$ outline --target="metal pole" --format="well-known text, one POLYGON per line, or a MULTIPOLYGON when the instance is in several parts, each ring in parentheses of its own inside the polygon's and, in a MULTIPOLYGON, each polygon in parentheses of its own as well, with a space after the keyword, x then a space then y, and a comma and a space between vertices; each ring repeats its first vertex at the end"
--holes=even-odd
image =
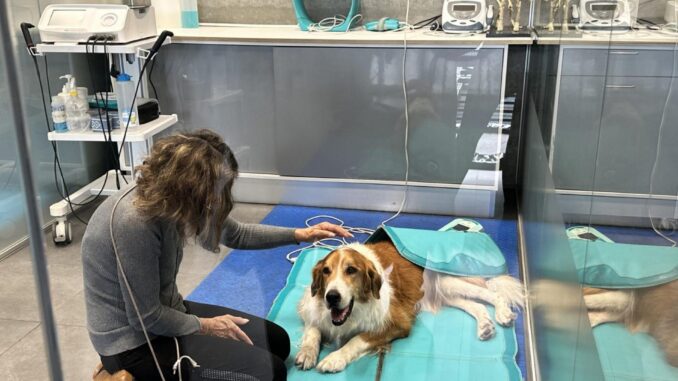
POLYGON ((21 102, 22 97, 20 88, 18 67, 13 49, 15 33, 11 28, 10 16, 11 12, 10 5, 7 0, 0 0, 0 32, 2 49, 5 59, 6 79, 10 96, 10 108, 15 128, 17 148, 21 172, 21 177, 24 190, 24 196, 28 220, 29 240, 31 250, 34 275, 37 284, 38 304, 42 319, 42 328, 44 336, 49 368, 50 379, 54 381, 62 381, 63 379, 56 330, 52 308, 43 240, 43 233, 40 222, 40 215, 37 205, 36 189, 32 172, 28 139, 26 133, 28 129, 22 109, 21 102))

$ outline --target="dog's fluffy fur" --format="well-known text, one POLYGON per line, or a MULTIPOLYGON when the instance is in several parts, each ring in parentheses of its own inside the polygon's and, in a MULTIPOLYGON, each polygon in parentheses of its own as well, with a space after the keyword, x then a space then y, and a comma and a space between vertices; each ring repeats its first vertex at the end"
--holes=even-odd
POLYGON ((342 247, 330 253, 313 268, 313 284, 306 290, 298 308, 305 325, 300 349, 295 360, 296 365, 303 370, 315 367, 322 372, 337 372, 342 370, 351 362, 366 354, 388 350, 393 340, 408 336, 419 309, 435 312, 443 306, 459 307, 477 319, 477 335, 482 341, 494 336, 495 326, 486 307, 478 301, 491 304, 495 307, 495 318, 498 323, 505 326, 512 324, 516 317, 513 308, 522 308, 524 299, 523 285, 517 280, 507 275, 489 279, 457 277, 429 272, 403 258, 389 241, 366 245, 354 244, 342 247), (334 342, 339 349, 331 353, 316 365, 322 342, 334 342))
POLYGON ((643 332, 648 333, 655 338, 664 352, 669 363, 674 367, 678 367, 678 336, 675 331, 678 326, 678 280, 663 285, 647 288, 628 290, 612 290, 593 288, 584 288, 584 297, 592 327, 609 322, 616 322, 623 323, 631 332, 643 332))

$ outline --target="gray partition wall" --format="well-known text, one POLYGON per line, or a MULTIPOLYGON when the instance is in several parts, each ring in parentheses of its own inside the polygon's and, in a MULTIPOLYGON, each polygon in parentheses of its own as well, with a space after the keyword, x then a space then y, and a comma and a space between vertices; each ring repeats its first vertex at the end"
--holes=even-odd
MULTIPOLYGON (((268 185, 271 194, 280 194, 280 198, 248 200, 266 202, 310 203, 309 196, 325 186, 361 193, 359 204, 335 204, 330 195, 321 204, 326 206, 361 207, 391 210, 397 207, 402 197, 402 182, 405 177, 405 121, 402 79, 402 47, 323 47, 239 46, 172 44, 161 52, 154 76, 163 112, 179 114, 179 129, 209 128, 220 132, 236 153, 244 179, 238 183, 242 187, 254 177, 278 181, 306 179, 317 181, 313 186, 268 185), (372 193, 381 200, 369 200, 372 193)), ((407 55, 406 79, 409 109, 409 180, 415 183, 408 209, 442 213, 451 212, 490 216, 497 212, 496 204, 501 204, 501 176, 499 162, 505 149, 511 124, 510 117, 501 114, 507 49, 502 47, 409 48, 407 55)), ((324 187, 325 196, 333 193, 324 187)))

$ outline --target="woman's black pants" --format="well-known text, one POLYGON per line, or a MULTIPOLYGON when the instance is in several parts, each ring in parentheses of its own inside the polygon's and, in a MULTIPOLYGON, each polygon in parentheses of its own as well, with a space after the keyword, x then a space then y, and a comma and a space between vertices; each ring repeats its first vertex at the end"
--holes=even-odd
MULTIPOLYGON (((185 302, 188 312, 199 317, 207 318, 229 314, 249 319, 248 323, 239 327, 247 334, 254 344, 253 346, 240 341, 203 335, 192 335, 177 338, 181 355, 190 356, 200 366, 193 369, 188 359, 181 360, 183 380, 275 381, 286 380, 286 367, 284 363, 290 352, 290 341, 286 332, 279 326, 267 320, 241 312, 222 307, 191 302, 185 302)), ((131 373, 137 381, 146 381, 161 380, 147 343, 131 350, 112 356, 100 356, 104 367, 111 374, 123 369, 131 373)), ((166 381, 179 380, 178 371, 175 375, 172 368, 177 359, 175 339, 168 337, 157 337, 152 342, 166 381)))

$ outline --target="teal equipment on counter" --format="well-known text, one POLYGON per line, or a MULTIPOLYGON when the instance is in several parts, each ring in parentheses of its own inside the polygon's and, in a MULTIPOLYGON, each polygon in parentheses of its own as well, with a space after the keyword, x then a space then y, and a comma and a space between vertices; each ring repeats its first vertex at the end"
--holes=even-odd
MULTIPOLYGON (((334 32, 347 32, 350 28, 355 18, 359 15, 360 9, 360 0, 351 0, 351 5, 346 15, 344 21, 325 31, 334 32)), ((302 31, 309 31, 316 23, 312 21, 304 5, 304 0, 293 0, 293 4, 296 18, 297 18, 298 25, 302 31)))
POLYGON ((568 228, 569 241, 580 283, 590 287, 618 289, 650 287, 666 283, 678 279, 678 248, 661 246, 615 243, 594 228, 579 227, 568 228), (584 233, 589 239, 580 238, 584 233))
MULTIPOLYGON (((368 238, 367 243, 373 243, 387 239, 392 242, 403 257, 420 266, 430 270, 453 275, 490 277, 506 274, 508 270, 504 256, 490 236, 483 232, 465 225, 455 220, 452 226, 463 226, 463 230, 456 230, 449 225, 443 229, 450 228, 451 230, 441 231, 401 228, 386 226, 380 227, 373 235, 368 238)), ((474 221, 466 220, 472 222, 468 225, 478 224, 474 221)))
MULTIPOLYGON (((381 380, 451 380, 468 381, 475 380, 516 381, 523 379, 515 360, 518 347, 514 329, 497 325, 495 337, 487 341, 480 341, 476 336, 476 323, 474 318, 459 309, 444 308, 436 314, 425 312, 419 313, 409 337, 394 341, 391 351, 385 354, 381 374, 381 380)), ((267 318, 283 327, 289 335, 292 344, 291 353, 286 362, 289 381, 374 381, 378 372, 379 360, 376 355, 368 355, 348 365, 345 370, 334 374, 321 374, 314 369, 302 371, 295 367, 294 361, 303 332, 303 323, 297 312, 297 306, 305 290, 312 282, 312 267, 331 251, 325 248, 310 248, 301 252, 288 277, 286 285, 275 300, 267 318)), ((319 359, 325 358, 336 347, 322 347, 319 359)), ((488 308, 492 315, 494 309, 488 308)))
POLYGON ((384 17, 380 19, 366 22, 363 26, 365 30, 378 32, 391 31, 397 30, 401 28, 401 22, 397 19, 384 17))

